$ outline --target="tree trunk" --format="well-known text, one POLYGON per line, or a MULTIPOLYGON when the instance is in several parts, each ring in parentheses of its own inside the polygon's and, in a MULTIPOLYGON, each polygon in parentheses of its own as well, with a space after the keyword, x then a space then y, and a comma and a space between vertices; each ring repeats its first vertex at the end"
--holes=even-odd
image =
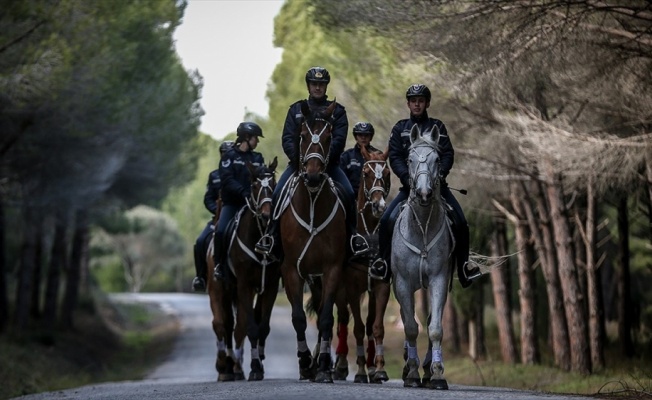
POLYGON ((52 333, 56 325, 61 271, 66 264, 66 219, 61 211, 57 214, 55 224, 55 230, 51 255, 48 269, 44 301, 44 327, 47 333, 52 333))
POLYGON ((40 317, 41 309, 41 288, 43 268, 43 261, 44 247, 46 243, 44 229, 45 228, 44 219, 41 217, 36 219, 35 223, 37 224, 36 235, 36 240, 34 258, 34 269, 32 277, 33 281, 32 285, 33 289, 31 294, 30 309, 30 313, 33 318, 37 319, 40 317))
POLYGON ((85 258, 85 252, 88 246, 89 236, 87 217, 85 209, 77 212, 75 220, 75 228, 72 245, 71 258, 66 278, 66 288, 62 304, 61 313, 61 319, 64 327, 71 328, 74 326, 73 314, 78 302, 82 265, 85 258))
POLYGON ((521 362, 526 365, 531 365, 540 363, 540 357, 536 331, 537 311, 537 306, 535 294, 535 280, 533 271, 534 259, 532 252, 532 247, 529 243, 530 231, 526 223, 527 218, 523 207, 524 197, 520 184, 512 184, 510 195, 512 206, 515 212, 515 240, 518 264, 519 289, 518 293, 520 309, 520 324, 521 362))
MULTIPOLYGON (((503 362, 510 364, 515 364, 517 359, 515 337, 513 330, 512 319, 512 307, 510 301, 509 262, 491 271, 490 275, 492 284, 493 294, 501 353, 503 362)), ((495 218, 494 229, 490 246, 491 248, 491 256, 498 259, 508 253, 507 248, 506 228, 504 220, 495 218)))
POLYGON ((7 274, 5 231, 5 223, 4 202, 1 196, 0 199, 0 333, 4 332, 8 323, 8 306, 9 302, 7 288, 6 272, 7 274))
POLYGON ((31 297, 32 285, 32 275, 34 268, 34 255, 36 248, 36 234, 35 221, 33 221, 33 212, 26 204, 23 208, 23 220, 24 224, 23 229, 23 242, 21 248, 21 261, 19 269, 19 276, 16 295, 16 303, 15 316, 17 331, 20 332, 26 328, 29 318, 29 301, 31 297))
POLYGON ((632 330, 632 315, 631 311, 633 306, 631 299, 630 274, 629 257, 629 228, 628 224, 627 195, 623 194, 619 199, 618 208, 618 241, 620 260, 620 267, 617 271, 618 299, 618 331, 622 349, 622 353, 625 357, 630 358, 634 355, 634 347, 631 334, 632 330))
POLYGON ((596 263, 596 218, 597 214, 596 205, 596 199, 594 192, 593 180, 589 177, 589 182, 587 186, 587 211, 584 237, 586 252, 586 267, 588 308, 589 320, 589 345, 593 372, 603 370, 605 366, 604 351, 604 340, 603 334, 604 314, 600 281, 600 271, 596 263))
POLYGON ((550 220, 547 205, 539 184, 535 181, 532 186, 531 195, 534 199, 540 220, 536 219, 534 211, 528 202, 524 200, 523 205, 534 240, 545 282, 550 322, 550 336, 555 365, 566 371, 570 370, 570 346, 566 321, 563 305, 563 301, 558 274, 555 266, 556 259, 550 226, 550 220))
POLYGON ((472 302, 473 306, 472 315, 468 322, 469 326, 469 355, 474 361, 486 357, 486 352, 484 328, 484 318, 483 285, 477 284, 471 294, 473 298, 472 302))
POLYGON ((558 262, 559 275, 561 284, 570 342, 571 360, 571 370, 583 374, 589 374, 591 370, 590 363, 585 310, 583 303, 576 271, 572 246, 572 239, 567 217, 565 215, 564 205, 559 176, 553 170, 552 163, 548 160, 544 160, 545 165, 543 173, 546 177, 547 185, 547 194, 550 206, 550 213, 554 233, 558 262))

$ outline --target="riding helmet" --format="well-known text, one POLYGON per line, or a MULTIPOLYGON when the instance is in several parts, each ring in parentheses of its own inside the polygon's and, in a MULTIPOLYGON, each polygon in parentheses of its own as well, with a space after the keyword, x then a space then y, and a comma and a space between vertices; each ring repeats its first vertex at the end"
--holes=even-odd
POLYGON ((323 82, 327 84, 330 82, 330 74, 325 68, 321 67, 311 67, 307 72, 305 77, 306 85, 310 82, 323 82))
POLYGON ((261 127, 257 124, 253 122, 243 122, 239 124, 237 130, 237 134, 238 138, 243 139, 248 135, 253 136, 263 137, 264 139, 263 133, 261 127))
POLYGON ((431 98, 431 93, 428 87, 422 84, 412 84, 408 89, 406 93, 406 99, 410 100, 409 99, 410 97, 414 97, 421 96, 425 97, 427 102, 430 102, 431 98))
POLYGON ((368 122, 359 122, 354 125, 353 130, 352 132, 354 137, 358 134, 369 134, 372 138, 375 132, 374 128, 372 124, 368 122))
POLYGON ((223 141, 219 147, 220 154, 222 154, 229 150, 233 145, 235 143, 232 141, 223 141))

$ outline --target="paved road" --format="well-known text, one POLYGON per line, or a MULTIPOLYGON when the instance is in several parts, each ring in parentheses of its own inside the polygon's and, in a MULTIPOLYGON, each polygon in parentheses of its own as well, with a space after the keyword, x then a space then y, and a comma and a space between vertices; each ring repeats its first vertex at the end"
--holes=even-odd
MULTIPOLYGON (((381 385, 365 385, 353 384, 351 380, 332 384, 318 384, 298 380, 295 335, 291 324, 289 307, 278 306, 274 308, 272 327, 266 351, 265 370, 265 380, 257 382, 216 382, 217 373, 214 368, 216 351, 215 338, 210 325, 211 316, 207 295, 163 293, 159 294, 122 294, 115 296, 116 301, 143 301, 160 303, 166 310, 179 318, 181 325, 181 334, 171 355, 143 381, 107 383, 54 392, 43 393, 19 397, 23 400, 58 399, 123 399, 132 400, 157 399, 228 400, 313 399, 319 397, 347 400, 373 399, 378 400, 422 399, 426 397, 435 397, 439 399, 514 400, 577 400, 578 396, 549 395, 541 393, 498 388, 450 385, 450 390, 435 392, 425 389, 403 389, 401 380, 391 380, 381 385)), ((309 345, 313 346, 316 339, 316 329, 311 325, 308 332, 309 345)), ((249 366, 248 345, 245 357, 245 367, 249 366)))

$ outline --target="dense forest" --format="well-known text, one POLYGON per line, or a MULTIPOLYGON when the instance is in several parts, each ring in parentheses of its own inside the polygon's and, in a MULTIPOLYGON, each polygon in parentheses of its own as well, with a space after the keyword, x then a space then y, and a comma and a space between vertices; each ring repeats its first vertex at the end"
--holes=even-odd
MULTIPOLYGON (((465 343, 472 358, 485 357, 484 312, 489 304, 495 312, 504 363, 551 364, 565 370, 586 374, 606 368, 605 349, 616 347, 622 358, 652 357, 652 297, 645 289, 652 280, 652 9, 649 1, 602 1, 414 0, 403 2, 388 0, 287 0, 275 20, 274 44, 285 50, 268 86, 269 116, 244 115, 262 125, 266 137, 259 147, 267 159, 281 154, 280 135, 288 105, 307 96, 303 74, 313 65, 325 66, 333 77, 327 93, 346 107, 351 127, 357 121, 371 121, 377 129, 373 144, 383 149, 395 121, 407 117, 404 92, 412 83, 425 83, 434 92, 429 114, 445 121, 456 152, 456 163, 448 179, 452 187, 468 189, 469 196, 458 196, 470 222, 473 251, 504 262, 466 291, 456 284, 446 314, 452 343, 465 343)), ((152 287, 186 291, 192 269, 189 248, 209 217, 202 209, 201 198, 208 173, 216 165, 217 143, 197 131, 201 114, 201 72, 184 70, 174 50, 171 33, 182 21, 185 2, 93 2, 32 0, 4 6, 0 18, 0 299, 0 327, 6 332, 20 331, 33 324, 51 327, 72 325, 79 296, 96 280, 115 289, 145 290, 152 287), (169 282, 159 282, 134 254, 158 257, 157 268, 165 269, 169 282), (161 246, 142 252, 129 248, 140 241, 161 246)))

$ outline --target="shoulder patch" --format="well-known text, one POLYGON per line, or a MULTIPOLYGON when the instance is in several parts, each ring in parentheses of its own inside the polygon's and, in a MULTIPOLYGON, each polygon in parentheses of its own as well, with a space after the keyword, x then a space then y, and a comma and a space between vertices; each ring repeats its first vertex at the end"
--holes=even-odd
POLYGON ((230 159, 226 159, 221 162, 221 166, 225 168, 227 168, 231 165, 231 161, 230 159))

